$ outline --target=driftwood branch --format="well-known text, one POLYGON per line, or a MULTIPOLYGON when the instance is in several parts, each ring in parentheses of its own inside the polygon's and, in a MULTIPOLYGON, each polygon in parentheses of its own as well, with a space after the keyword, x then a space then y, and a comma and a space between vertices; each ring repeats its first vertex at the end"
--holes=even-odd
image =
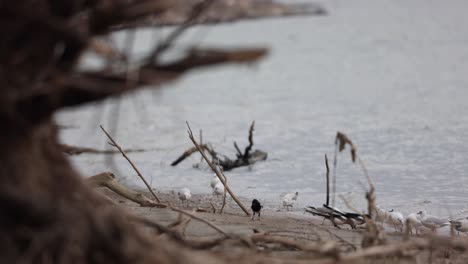
POLYGON ((38 83, 32 91, 15 102, 14 108, 21 116, 25 120, 33 124, 41 121, 48 117, 55 111, 65 107, 74 106, 89 102, 101 100, 107 97, 116 95, 135 90, 144 85, 151 85, 157 86, 175 80, 188 70, 201 67, 231 62, 247 62, 254 61, 262 57, 266 54, 266 49, 260 48, 246 49, 242 49, 230 51, 218 49, 201 49, 191 48, 186 56, 179 60, 165 64, 159 64, 149 63, 138 69, 138 80, 130 82, 128 80, 128 73, 118 73, 105 71, 83 72, 66 75, 58 73, 45 83, 38 83))
POLYGON ((175 40, 195 22, 197 18, 201 16, 208 7, 216 1, 212 0, 205 0, 200 3, 196 4, 191 11, 191 12, 182 25, 178 27, 173 31, 171 33, 165 40, 157 45, 153 50, 153 51, 149 57, 150 60, 154 60, 158 58, 161 53, 170 47, 175 40))
MULTIPOLYGON (((196 152, 198 152, 198 150, 196 147, 192 147, 184 152, 182 155, 173 162, 172 161, 171 166, 175 166, 187 158, 192 154, 196 152)), ((213 150, 206 144, 201 144, 200 146, 205 152, 205 150, 215 159, 217 159, 217 153, 213 150)))
MULTIPOLYGON (((249 132, 249 145, 245 149, 243 154, 236 142, 233 142, 235 148, 237 153, 236 155, 236 159, 231 159, 224 155, 220 155, 216 152, 210 147, 206 144, 199 144, 203 150, 206 150, 211 156, 213 162, 221 166, 224 171, 228 171, 238 167, 247 166, 251 165, 259 161, 266 160, 268 155, 266 152, 259 150, 251 151, 253 146, 253 134, 255 121, 253 121, 250 127, 249 132), (223 156, 223 158, 219 158, 219 156, 223 156)), ((175 166, 188 157, 192 154, 196 152, 196 148, 192 147, 184 152, 181 156, 171 163, 172 166, 175 166)))
MULTIPOLYGON (((116 154, 120 153, 120 151, 112 150, 101 150, 93 148, 75 146, 64 144, 60 144, 61 147, 63 151, 69 155, 79 155, 84 153, 93 154, 116 154)), ((123 151, 126 153, 143 152, 148 151, 144 149, 127 149, 123 151)))
POLYGON ((250 216, 250 212, 247 209, 242 203, 235 195, 226 183, 224 179, 225 177, 220 171, 216 169, 216 168, 203 151, 203 150, 197 142, 194 137, 191 129, 187 121, 188 131, 188 133, 189 137, 200 153, 220 180, 224 186, 224 187, 229 193, 233 199, 245 213, 246 215, 250 216))
POLYGON ((110 142, 112 146, 118 149, 126 160, 127 160, 138 175, 142 180, 150 192, 158 203, 160 203, 160 199, 158 197, 154 192, 139 170, 138 169, 133 163, 123 150, 114 140, 103 127, 102 124, 100 127, 105 134, 111 142, 110 142))
POLYGON ((141 205, 145 207, 154 207, 159 205, 148 198, 143 194, 129 189, 118 182, 115 178, 114 174, 109 172, 105 172, 90 177, 86 179, 87 183, 94 187, 106 187, 116 193, 125 198, 141 205))
POLYGON ((249 144, 245 149, 244 153, 243 158, 245 161, 248 161, 249 155, 250 152, 254 143, 253 142, 253 133, 254 129, 255 121, 253 121, 250 127, 249 131, 249 135, 248 140, 249 140, 249 144))

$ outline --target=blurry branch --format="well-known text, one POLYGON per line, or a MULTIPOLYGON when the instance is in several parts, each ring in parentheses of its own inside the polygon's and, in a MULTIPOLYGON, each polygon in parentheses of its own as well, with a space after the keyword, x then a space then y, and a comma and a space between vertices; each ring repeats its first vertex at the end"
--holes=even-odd
MULTIPOLYGON (((60 144, 61 147, 63 151, 64 152, 70 155, 79 155, 84 153, 97 154, 113 154, 120 153, 120 151, 112 150, 101 150, 93 148, 75 146, 64 144, 60 144)), ((143 149, 127 149, 126 148, 125 153, 140 152, 144 152, 148 150, 143 149)))
POLYGON ((158 203, 160 203, 160 199, 158 197, 154 192, 145 179, 138 169, 129 158, 125 153, 123 150, 113 139, 101 125, 100 127, 110 141, 110 145, 118 149, 126 160, 127 160, 138 175, 142 180, 150 192, 158 203))
POLYGON ((70 74, 57 73, 46 83, 39 83, 35 89, 29 94, 21 98, 15 103, 15 107, 18 112, 22 114, 23 118, 34 123, 38 122, 47 117, 60 108, 74 106, 85 103, 99 100, 112 96, 135 90, 144 85, 153 85, 157 86, 174 80, 187 71, 199 67, 215 65, 223 63, 242 63, 255 61, 262 57, 267 53, 266 49, 260 48, 254 48, 250 49, 240 49, 231 51, 216 49, 190 49, 187 56, 177 61, 159 65, 155 64, 147 64, 138 69, 138 80, 130 82, 127 81, 128 72, 113 72, 105 71, 85 72, 70 74))
POLYGON ((154 207, 159 205, 146 197, 142 194, 129 189, 118 182, 115 178, 114 174, 109 172, 105 172, 90 177, 86 179, 87 183, 94 187, 106 187, 123 197, 134 202, 139 204, 144 207, 154 207))
POLYGON ((171 33, 164 41, 159 43, 154 49, 149 58, 150 61, 154 61, 158 58, 160 54, 170 47, 175 40, 186 30, 191 27, 197 18, 201 16, 204 12, 211 4, 215 2, 214 0, 205 0, 200 3, 196 4, 193 8, 191 13, 184 23, 173 31, 171 33))
POLYGON ((222 183, 224 187, 229 193, 235 202, 239 205, 246 215, 250 216, 250 213, 242 203, 235 195, 226 183, 224 174, 218 170, 208 158, 201 147, 200 146, 197 142, 194 137, 191 129, 187 121, 188 133, 189 137, 198 150, 205 160, 209 165, 213 172, 215 173, 222 183))

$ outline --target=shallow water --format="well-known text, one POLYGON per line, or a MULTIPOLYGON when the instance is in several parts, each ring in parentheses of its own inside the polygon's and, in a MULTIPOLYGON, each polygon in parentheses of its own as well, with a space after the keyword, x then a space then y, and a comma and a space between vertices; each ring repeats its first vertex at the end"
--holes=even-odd
MULTIPOLYGON (((321 205, 325 200, 325 169, 323 157, 325 153, 333 160, 335 131, 345 132, 354 142, 376 185, 379 205, 385 208, 394 208, 405 213, 425 209, 435 215, 455 214, 467 208, 468 132, 468 22, 466 1, 430 1, 426 0, 396 1, 323 1, 330 14, 322 17, 304 17, 243 22, 212 27, 196 27, 181 40, 181 44, 220 45, 268 45, 272 53, 260 63, 249 66, 227 66, 212 70, 199 70, 163 89, 142 91, 122 99, 119 108, 113 99, 99 104, 61 112, 57 117, 60 123, 78 127, 62 131, 61 137, 65 143, 102 148, 106 147, 106 139, 97 126, 101 123, 108 128, 116 124, 114 120, 118 117, 116 139, 124 148, 153 148, 150 152, 130 154, 131 158, 157 189, 170 190, 188 186, 196 193, 208 193, 212 172, 191 168, 199 159, 198 155, 173 168, 169 164, 191 145, 187 135, 185 121, 189 122, 194 132, 203 129, 203 140, 212 142, 216 150, 234 157, 233 140, 242 146, 246 145, 249 123, 256 120, 255 147, 269 152, 269 159, 250 168, 240 168, 226 174, 234 191, 240 195, 259 199, 270 208, 279 208, 281 194, 296 191, 300 192, 296 211, 307 205, 321 205)), ((366 181, 359 167, 351 163, 349 152, 338 155, 337 190, 357 208, 365 209, 363 185, 366 181)), ((111 169, 104 156, 83 155, 72 157, 73 163, 85 176, 111 169)), ((119 177, 134 185, 143 186, 130 167, 121 157, 115 155, 119 177)), ((135 57, 141 56, 150 46, 155 33, 143 29, 136 36, 135 57)), ((92 57, 83 61, 85 68, 97 65, 92 57)), ((122 44, 123 34, 116 34, 115 41, 122 44)), ((337 198, 338 205, 344 209, 341 199, 337 198)))

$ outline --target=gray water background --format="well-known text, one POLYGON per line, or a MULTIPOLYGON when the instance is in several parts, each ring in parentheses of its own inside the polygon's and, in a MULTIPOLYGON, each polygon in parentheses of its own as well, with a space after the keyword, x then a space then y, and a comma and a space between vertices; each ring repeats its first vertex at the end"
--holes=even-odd
MULTIPOLYGON (((61 137, 65 143, 108 149, 106 138, 97 125, 111 127, 117 115, 119 120, 115 138, 124 148, 153 148, 148 152, 129 155, 156 189, 166 191, 188 186, 195 193, 211 193, 209 182, 213 174, 207 169, 195 169, 191 166, 199 161, 199 156, 195 156, 175 167, 169 164, 192 145, 187 135, 186 120, 196 133, 203 128, 203 140, 211 142, 217 151, 234 157, 233 140, 243 148, 246 144, 250 121, 255 120, 254 147, 270 153, 267 161, 226 173, 232 188, 238 195, 259 199, 270 209, 280 208, 280 195, 297 190, 300 194, 295 210, 299 212, 306 205, 321 205, 325 200, 325 177, 324 154, 333 159, 335 133, 341 130, 353 140, 375 183, 379 205, 408 213, 424 209, 436 215, 455 214, 468 208, 467 158, 468 136, 468 1, 440 1, 421 0, 399 1, 345 0, 320 2, 329 10, 329 16, 258 20, 213 26, 198 26, 189 31, 179 42, 180 47, 196 44, 202 46, 268 46, 271 54, 259 63, 246 66, 225 66, 215 69, 193 71, 175 83, 158 90, 146 90, 124 96, 116 113, 116 99, 60 112, 57 116, 58 122, 75 128, 62 130, 61 137)), ((350 163, 349 151, 338 155, 337 191, 359 209, 365 209, 364 188, 366 181, 358 165, 350 163)), ((80 155, 71 158, 76 168, 85 176, 111 169, 102 155, 80 155)), ((138 30, 133 57, 142 56, 158 38, 171 31, 167 29, 156 33, 152 30, 138 30)), ((129 184, 144 187, 125 159, 115 155, 119 178, 129 184)), ((100 63, 90 55, 83 59, 83 67, 95 67, 100 63)), ((119 33, 113 39, 122 47, 125 34, 119 33)), ((337 205, 345 209, 341 199, 337 198, 337 205)))

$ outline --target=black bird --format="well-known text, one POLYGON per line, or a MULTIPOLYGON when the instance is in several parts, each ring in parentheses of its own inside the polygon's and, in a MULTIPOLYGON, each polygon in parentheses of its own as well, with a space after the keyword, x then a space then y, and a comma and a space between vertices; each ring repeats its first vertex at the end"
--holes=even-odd
POLYGON ((252 220, 254 220, 254 217, 256 213, 258 213, 258 217, 260 220, 260 212, 263 206, 260 203, 257 199, 253 199, 251 207, 252 211, 253 211, 252 220))

